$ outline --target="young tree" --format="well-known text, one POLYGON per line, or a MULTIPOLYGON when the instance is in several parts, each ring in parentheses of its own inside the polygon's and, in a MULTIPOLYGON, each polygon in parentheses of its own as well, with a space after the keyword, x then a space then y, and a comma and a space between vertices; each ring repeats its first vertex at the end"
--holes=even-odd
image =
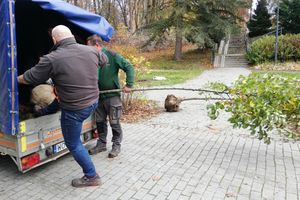
POLYGON ((262 35, 269 32, 271 30, 269 30, 272 25, 270 20, 271 16, 268 11, 267 4, 266 0, 260 0, 258 3, 257 8, 256 8, 252 17, 247 25, 248 28, 250 32, 249 33, 249 37, 254 37, 262 35))
POLYGON ((242 128, 250 130, 251 135, 256 135, 261 140, 268 144, 270 143, 270 133, 275 134, 274 130, 278 130, 285 136, 289 138, 294 138, 298 140, 300 136, 300 98, 298 98, 300 94, 300 80, 295 78, 271 74, 252 73, 248 76, 241 76, 229 87, 221 83, 211 83, 211 88, 228 93, 226 94, 232 98, 222 101, 218 101, 208 105, 208 113, 211 119, 215 119, 220 115, 220 110, 224 110, 231 114, 228 120, 233 126, 235 128, 242 128))
POLYGON ((300 1, 298 0, 282 0, 282 1, 280 4, 280 9, 279 11, 280 15, 279 20, 280 18, 280 23, 283 28, 284 33, 296 33, 294 34, 300 33, 300 1))

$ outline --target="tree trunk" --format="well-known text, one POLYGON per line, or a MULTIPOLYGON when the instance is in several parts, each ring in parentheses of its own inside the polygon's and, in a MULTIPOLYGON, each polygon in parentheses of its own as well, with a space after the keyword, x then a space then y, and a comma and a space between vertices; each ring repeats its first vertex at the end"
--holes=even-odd
POLYGON ((78 6, 78 0, 74 0, 74 5, 77 6, 78 6))
POLYGON ((134 2, 133 4, 132 0, 128 0, 128 28, 131 32, 133 28, 133 12, 135 8, 134 7, 134 2))
POLYGON ((135 21, 134 19, 135 23, 135 30, 139 29, 143 22, 143 14, 142 9, 143 11, 143 5, 141 1, 139 0, 137 1, 135 1, 135 6, 136 4, 135 8, 136 7, 134 15, 135 21))
POLYGON ((127 3, 129 3, 125 0, 117 0, 117 2, 119 6, 121 13, 122 17, 123 17, 124 24, 127 28, 128 27, 127 18, 128 13, 127 12, 127 3))
POLYGON ((182 34, 180 29, 177 29, 176 32, 176 36, 175 49, 174 58, 176 61, 181 60, 182 56, 182 34))
POLYGON ((97 10, 97 5, 96 0, 93 0, 94 13, 98 14, 96 13, 98 13, 97 10))
POLYGON ((106 18, 107 20, 110 19, 111 7, 111 2, 109 2, 108 5, 108 12, 105 14, 107 14, 106 18))

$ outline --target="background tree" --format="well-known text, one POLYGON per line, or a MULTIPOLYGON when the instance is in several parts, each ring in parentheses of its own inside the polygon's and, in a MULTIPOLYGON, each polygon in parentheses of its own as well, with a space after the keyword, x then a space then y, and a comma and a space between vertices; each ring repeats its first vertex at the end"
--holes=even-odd
POLYGON ((240 9, 248 7, 247 2, 242 0, 230 0, 226 1, 194 1, 193 4, 192 11, 195 17, 191 20, 191 29, 188 31, 187 38, 190 41, 197 44, 200 47, 211 48, 214 44, 219 42, 234 29, 239 31, 239 27, 242 17, 238 14, 240 9))
POLYGON ((283 28, 283 32, 286 33, 296 33, 294 34, 300 33, 300 0, 282 0, 280 4, 280 9, 279 11, 280 15, 279 20, 280 18, 280 23, 283 28))
POLYGON ((175 49, 174 56, 175 60, 181 60, 183 38, 188 40, 188 41, 198 45, 201 49, 206 48, 211 48, 216 43, 226 36, 235 25, 235 29, 242 19, 239 15, 239 8, 245 8, 247 0, 188 0, 66 0, 67 2, 72 3, 83 8, 101 15, 107 19, 114 27, 118 28, 120 23, 124 24, 132 34, 137 30, 142 30, 144 35, 147 30, 149 38, 148 44, 154 41, 164 41, 166 37, 175 39, 175 49))
POLYGON ((267 33, 270 31, 270 27, 272 26, 270 18, 271 18, 271 16, 268 11, 267 4, 266 0, 260 0, 258 3, 257 8, 256 8, 252 17, 247 25, 247 26, 249 30, 249 37, 254 37, 262 35, 267 33))
POLYGON ((157 21, 156 20, 143 28, 150 30, 151 36, 149 42, 160 39, 166 32, 174 30, 176 34, 175 50, 174 55, 175 60, 180 60, 181 56, 182 39, 185 38, 190 42, 197 44, 200 48, 211 48, 214 43, 218 43, 230 30, 233 27, 237 28, 238 22, 242 20, 238 15, 239 8, 247 7, 246 1, 242 0, 230 0, 226 1, 216 0, 209 1, 197 0, 174 0, 168 7, 168 12, 157 12, 160 14, 157 21))

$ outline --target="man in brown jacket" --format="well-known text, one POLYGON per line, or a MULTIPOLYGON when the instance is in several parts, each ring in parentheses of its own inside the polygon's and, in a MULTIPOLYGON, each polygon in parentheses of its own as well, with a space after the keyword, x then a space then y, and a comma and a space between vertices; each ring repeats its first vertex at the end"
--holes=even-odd
POLYGON ((86 149, 82 143, 80 137, 83 121, 91 115, 97 107, 99 95, 97 74, 98 70, 98 65, 102 66, 106 63, 99 63, 99 52, 94 48, 78 44, 75 40, 69 28, 63 25, 59 25, 52 29, 52 37, 54 45, 50 53, 41 57, 39 63, 18 77, 18 83, 37 85, 42 83, 51 78, 56 88, 59 101, 59 105, 61 109, 61 123, 62 133, 67 147, 79 165, 83 168, 84 177, 72 180, 72 186, 76 187, 97 186, 102 184, 99 176, 96 172, 94 165, 86 149))

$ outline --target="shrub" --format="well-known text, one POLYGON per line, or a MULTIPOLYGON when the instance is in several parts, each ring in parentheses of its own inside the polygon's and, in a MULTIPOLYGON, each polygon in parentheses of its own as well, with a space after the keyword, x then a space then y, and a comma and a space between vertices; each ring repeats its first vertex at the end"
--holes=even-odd
POLYGON ((265 74, 263 75, 255 73, 247 77, 241 76, 235 83, 232 88, 225 86, 223 86, 220 90, 225 88, 229 93, 232 98, 231 100, 217 102, 208 106, 209 115, 212 119, 216 119, 218 117, 220 109, 232 114, 229 120, 233 125, 233 127, 249 129, 253 135, 257 135, 259 139, 263 139, 265 143, 270 143, 270 138, 268 134, 271 130, 275 129, 280 130, 288 136, 299 139, 300 131, 300 79, 285 77, 278 75, 265 74))
MULTIPOLYGON (((253 42, 246 56, 250 63, 253 64, 261 64, 261 63, 273 61, 275 56, 275 36, 265 36, 253 42)), ((279 36, 278 41, 278 60, 282 61, 282 62, 290 60, 294 60, 295 61, 300 60, 300 34, 290 34, 286 35, 283 35, 279 36)))

